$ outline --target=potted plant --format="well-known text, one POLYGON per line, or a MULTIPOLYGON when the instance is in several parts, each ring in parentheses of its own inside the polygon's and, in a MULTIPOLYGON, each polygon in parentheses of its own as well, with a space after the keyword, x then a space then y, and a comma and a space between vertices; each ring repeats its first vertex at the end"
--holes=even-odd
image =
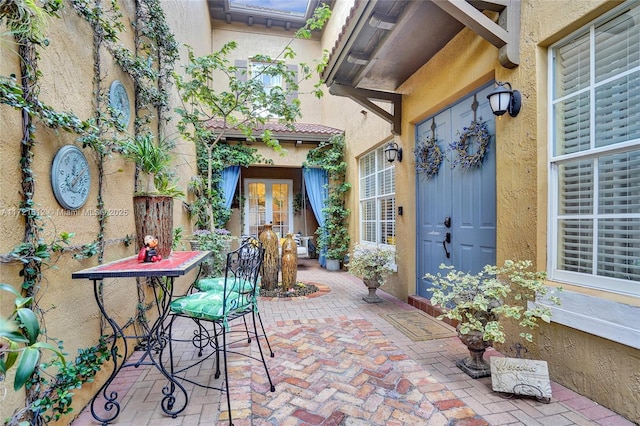
POLYGON ((216 228, 212 231, 204 229, 194 231, 193 240, 190 241, 192 249, 206 251, 212 251, 212 257, 203 262, 203 274, 205 277, 210 276, 223 276, 224 269, 226 265, 227 254, 231 251, 231 246, 234 239, 228 230, 216 228))
POLYGON ((395 255, 393 251, 376 246, 368 246, 357 244, 354 249, 350 257, 347 265, 350 273, 361 278, 369 290, 369 294, 362 299, 370 303, 378 303, 383 301, 376 293, 377 288, 384 284, 387 277, 391 274, 395 272, 394 263, 394 259, 395 255))
POLYGON ((530 343, 534 339, 530 331, 538 325, 538 319, 549 323, 552 311, 546 306, 535 304, 536 296, 548 296, 553 303, 559 304, 559 298, 554 294, 562 289, 551 289, 545 285, 546 273, 531 270, 532 262, 527 260, 521 261, 506 260, 503 266, 487 265, 477 275, 455 270, 452 266, 439 265, 447 273, 426 274, 424 278, 431 281, 433 285, 431 303, 444 309, 444 313, 437 319, 447 318, 457 321, 458 335, 469 349, 470 356, 457 362, 457 366, 474 378, 482 377, 490 375, 490 368, 483 358, 484 350, 495 343, 505 343, 504 319, 511 318, 525 330, 519 335, 530 343))
POLYGON ((143 190, 139 190, 136 184, 133 207, 135 222, 137 243, 139 248, 144 246, 144 238, 148 235, 155 236, 158 240, 158 252, 162 258, 166 258, 170 255, 173 238, 173 197, 185 195, 174 185, 170 168, 172 143, 167 140, 155 141, 155 137, 150 132, 146 132, 121 142, 120 151, 125 158, 134 162, 141 173, 143 190))

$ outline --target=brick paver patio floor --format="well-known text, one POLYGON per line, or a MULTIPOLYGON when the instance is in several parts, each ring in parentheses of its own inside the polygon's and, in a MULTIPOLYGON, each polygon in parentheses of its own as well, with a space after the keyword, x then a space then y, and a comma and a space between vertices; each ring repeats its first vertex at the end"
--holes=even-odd
MULTIPOLYGON (((599 425, 612 426, 633 424, 619 415, 560 385, 552 383, 553 398, 549 404, 528 398, 508 398, 491 390, 491 378, 472 379, 455 366, 455 361, 468 353, 457 337, 413 342, 378 314, 416 309, 379 290, 383 303, 369 304, 361 299, 368 291, 360 280, 345 272, 330 272, 316 266, 317 260, 301 260, 298 281, 318 284, 322 291, 310 297, 283 299, 261 299, 260 310, 276 357, 266 359, 277 390, 271 393, 261 364, 244 357, 237 357, 229 362, 234 425, 347 425, 351 426, 370 425, 599 425)), ((160 407, 161 391, 166 381, 157 370, 147 367, 122 369, 116 380, 123 409, 114 425, 228 425, 226 398, 219 391, 187 386, 190 398, 187 408, 175 419, 165 415, 160 407)), ((97 424, 86 408, 72 424, 78 426, 97 424)), ((190 335, 193 325, 189 320, 175 323, 174 334, 190 335)), ((212 365, 204 364, 196 374, 200 377, 212 376, 212 365)), ((195 351, 186 344, 182 356, 195 357, 195 351)), ((499 356, 497 352, 489 350, 484 357, 499 356)))

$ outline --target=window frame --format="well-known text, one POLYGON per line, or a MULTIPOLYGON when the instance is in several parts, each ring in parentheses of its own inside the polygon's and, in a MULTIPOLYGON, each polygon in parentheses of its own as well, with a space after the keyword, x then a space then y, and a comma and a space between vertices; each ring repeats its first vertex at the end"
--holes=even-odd
MULTIPOLYGON (((258 74, 269 77, 270 84, 268 85, 262 82, 264 91, 268 96, 270 90, 275 87, 279 87, 285 91, 285 82, 281 75, 275 76, 263 73, 263 70, 270 67, 273 63, 259 60, 249 59, 247 66, 249 77, 250 79, 255 78, 258 74), (280 81, 276 84, 272 83, 276 76, 280 81)), ((269 119, 272 118, 282 118, 265 108, 256 112, 261 117, 269 119)))
MULTIPOLYGON (((632 3, 625 3, 591 22, 549 47, 548 52, 548 179, 548 201, 549 205, 548 240, 549 253, 547 266, 550 280, 571 284, 580 287, 584 287, 638 297, 640 293, 640 282, 600 275, 596 275, 598 262, 598 221, 607 218, 640 218, 640 214, 633 213, 608 215, 598 211, 599 176, 598 167, 598 160, 617 153, 640 151, 640 138, 597 148, 595 142, 597 138, 595 112, 596 108, 595 97, 596 88, 606 81, 640 70, 640 66, 621 72, 602 81, 597 81, 595 54, 595 30, 598 26, 630 9, 639 7, 632 3), (592 189, 594 193, 592 211, 589 215, 576 214, 571 218, 591 220, 594 226, 592 230, 592 273, 577 272, 559 269, 560 246, 563 242, 558 224, 563 217, 559 214, 560 196, 560 170, 561 165, 578 160, 593 161, 592 189), (556 140, 557 134, 555 105, 581 92, 589 93, 590 146, 586 150, 560 155, 556 155, 556 140), (554 94, 557 71, 555 55, 556 49, 587 35, 589 36, 590 75, 588 85, 556 99, 554 94)), ((568 219, 573 215, 568 214, 563 216, 568 219)))
POLYGON ((392 227, 393 231, 391 237, 395 240, 397 236, 396 188, 396 174, 395 163, 388 164, 384 159, 384 143, 383 145, 364 154, 358 160, 358 175, 359 187, 358 198, 360 243, 366 245, 379 246, 391 250, 395 250, 396 245, 382 242, 383 238, 382 225, 385 224, 392 227), (392 192, 383 192, 380 180, 386 171, 392 172, 391 180, 392 188, 392 192), (363 195, 364 180, 368 178, 373 178, 375 188, 373 195, 367 196, 363 195), (365 203, 374 200, 375 212, 375 219, 364 219, 365 203), (391 211, 392 219, 382 219, 382 202, 391 200, 392 206, 391 211), (375 241, 370 241, 365 239, 365 224, 375 223, 375 241), (372 155, 374 159, 374 169, 372 173, 363 176, 364 164, 372 155))

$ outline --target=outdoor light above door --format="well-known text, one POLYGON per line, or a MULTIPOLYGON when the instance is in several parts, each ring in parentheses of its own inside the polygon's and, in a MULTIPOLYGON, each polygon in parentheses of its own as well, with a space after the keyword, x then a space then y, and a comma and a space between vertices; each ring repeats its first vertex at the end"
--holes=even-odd
POLYGON ((398 146, 397 142, 389 142, 385 148, 384 153, 385 157, 388 162, 394 162, 397 158, 398 162, 402 162, 402 148, 398 146))
POLYGON ((496 82, 496 86, 492 92, 486 96, 489 100, 491 109, 494 115, 501 116, 507 111, 511 117, 517 116, 521 108, 521 93, 517 90, 512 90, 510 83, 506 82, 502 83, 500 82, 496 82))

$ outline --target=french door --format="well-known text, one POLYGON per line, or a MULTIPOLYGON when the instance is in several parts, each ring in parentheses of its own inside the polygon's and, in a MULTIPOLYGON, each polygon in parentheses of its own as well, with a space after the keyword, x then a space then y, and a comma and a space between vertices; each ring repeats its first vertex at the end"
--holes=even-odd
POLYGON ((280 237, 284 237, 287 232, 293 232, 293 213, 292 209, 293 191, 293 180, 279 180, 245 179, 244 184, 246 197, 245 206, 246 218, 243 232, 247 235, 258 236, 261 227, 265 224, 272 223, 274 232, 280 237))

